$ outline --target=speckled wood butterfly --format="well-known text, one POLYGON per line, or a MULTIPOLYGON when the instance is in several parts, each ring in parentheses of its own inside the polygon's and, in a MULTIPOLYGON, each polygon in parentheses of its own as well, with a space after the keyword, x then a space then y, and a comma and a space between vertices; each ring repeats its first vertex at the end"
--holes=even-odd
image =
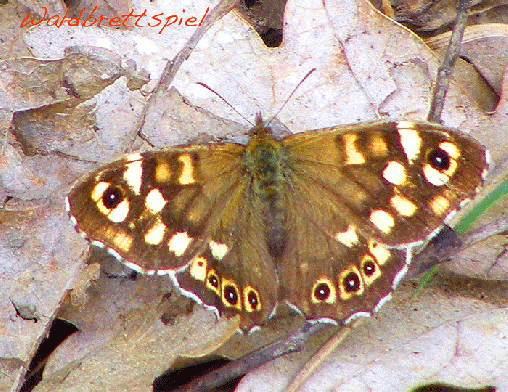
POLYGON ((406 271, 411 258, 411 248, 432 236, 463 203, 475 194, 488 169, 487 153, 484 147, 467 135, 438 125, 406 121, 359 124, 322 129, 293 135, 279 141, 274 138, 270 129, 258 118, 246 146, 232 143, 181 146, 157 152, 133 154, 99 169, 79 182, 68 195, 67 206, 72 220, 93 244, 107 249, 130 268, 148 274, 168 274, 185 295, 228 316, 240 314, 242 328, 265 322, 279 303, 286 302, 310 318, 347 322, 358 316, 372 314, 385 302, 406 271))

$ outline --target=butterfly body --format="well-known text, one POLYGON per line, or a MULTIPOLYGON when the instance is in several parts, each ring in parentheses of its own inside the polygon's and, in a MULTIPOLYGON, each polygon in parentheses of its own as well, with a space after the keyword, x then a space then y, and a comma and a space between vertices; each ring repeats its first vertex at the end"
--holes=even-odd
POLYGON ((68 195, 68 210, 77 226, 95 245, 104 246, 129 266, 143 273, 169 274, 185 294, 227 316, 240 315, 242 326, 247 328, 265 321, 280 302, 288 302, 309 318, 324 318, 342 322, 361 315, 369 315, 385 302, 407 269, 413 245, 426 241, 463 202, 474 195, 488 168, 486 150, 475 140, 457 131, 426 123, 408 122, 382 122, 335 127, 296 134, 278 141, 259 118, 250 133, 248 146, 233 143, 185 146, 132 155, 99 169, 79 182, 68 195))

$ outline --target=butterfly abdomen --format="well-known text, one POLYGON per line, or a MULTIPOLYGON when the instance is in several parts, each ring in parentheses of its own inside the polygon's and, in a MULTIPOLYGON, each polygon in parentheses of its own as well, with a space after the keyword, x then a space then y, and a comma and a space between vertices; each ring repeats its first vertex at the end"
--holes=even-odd
POLYGON ((285 247, 287 234, 284 229, 286 217, 285 212, 285 202, 283 192, 284 174, 286 173, 287 159, 287 154, 285 149, 280 142, 274 139, 268 129, 263 128, 262 131, 252 136, 247 147, 244 161, 247 174, 250 178, 252 191, 263 207, 261 211, 264 225, 264 229, 270 255, 275 258, 279 258, 283 254, 285 247))

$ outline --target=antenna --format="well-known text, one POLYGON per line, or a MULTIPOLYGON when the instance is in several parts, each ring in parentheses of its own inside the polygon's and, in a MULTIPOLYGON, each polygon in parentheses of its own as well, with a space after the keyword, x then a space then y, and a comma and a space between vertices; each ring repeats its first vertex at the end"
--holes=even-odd
POLYGON ((293 90, 276 113, 271 117, 269 121, 267 121, 267 125, 271 123, 278 115, 284 108, 289 101, 293 96, 298 89, 303 83, 317 68, 312 68, 302 79, 295 87, 293 90))
MULTIPOLYGON (((289 101, 293 96, 298 89, 303 83, 317 68, 312 68, 301 80, 295 87, 293 90, 276 113, 276 114, 271 117, 266 123, 267 125, 271 123, 278 115, 284 108, 289 101)), ((254 126, 254 124, 237 110, 223 97, 216 91, 206 84, 202 82, 197 82, 196 84, 200 85, 215 94, 219 98, 234 111, 234 112, 248 123, 254 126)), ((257 117, 256 120, 257 123, 257 117)))
POLYGON ((243 115, 237 110, 224 98, 217 92, 209 86, 206 84, 202 82, 197 82, 197 84, 202 86, 207 89, 213 93, 219 98, 227 105, 237 114, 247 122, 253 126, 254 124, 243 115))

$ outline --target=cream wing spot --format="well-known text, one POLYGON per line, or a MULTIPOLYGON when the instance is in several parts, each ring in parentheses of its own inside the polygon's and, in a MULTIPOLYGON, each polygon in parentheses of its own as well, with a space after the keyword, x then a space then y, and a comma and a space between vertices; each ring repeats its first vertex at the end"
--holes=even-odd
POLYGON ((170 181, 171 177, 171 173, 169 165, 167 162, 159 162, 156 167, 155 170, 155 180, 159 183, 166 183, 170 181))
POLYGON ((201 256, 199 256, 194 258, 191 262, 189 269, 189 274, 195 279, 199 281, 203 281, 204 282, 207 277, 207 259, 201 256))
POLYGON ((373 241, 369 241, 368 244, 369 251, 374 257, 378 264, 382 265, 386 263, 390 258, 391 256, 391 252, 388 248, 381 244, 377 242, 373 241))
POLYGON ((440 148, 448 153, 453 159, 457 160, 461 155, 459 148, 453 143, 449 142, 442 142, 439 144, 439 148, 440 148))
POLYGON ((417 210, 417 205, 409 199, 403 196, 399 195, 394 195, 390 200, 390 205, 402 216, 406 217, 410 217, 414 215, 417 210))
POLYGON ((92 188, 91 197, 94 202, 95 201, 97 209, 112 222, 116 223, 123 222, 128 215, 130 207, 128 200, 125 197, 124 199, 120 189, 112 188, 110 182, 100 181, 92 188), (112 200, 111 208, 108 208, 104 203, 105 199, 107 204, 112 200))
POLYGON ((194 172, 194 166, 190 154, 183 154, 178 157, 178 159, 182 164, 181 172, 178 178, 178 182, 182 185, 186 185, 195 183, 194 172))
POLYGON ((400 121, 397 125, 400 141, 402 147, 409 163, 414 162, 418 157, 421 151, 422 140, 417 130, 414 123, 407 121, 400 121))
POLYGON ((357 149, 356 142, 358 136, 355 134, 344 134, 343 136, 344 146, 343 146, 346 159, 345 160, 346 164, 350 165, 365 164, 365 158, 363 154, 357 149))
MULTIPOLYGON (((109 220, 115 223, 119 223, 124 221, 127 217, 130 209, 129 203, 127 199, 124 199, 123 201, 114 208, 110 210, 106 208, 102 202, 101 200, 100 203, 104 209, 108 211, 106 214, 109 220)), ((104 213, 104 211, 99 208, 100 211, 104 213)))
POLYGON ((102 197, 105 191, 109 188, 110 184, 109 182, 101 181, 96 184, 92 190, 91 195, 92 200, 96 202, 98 202, 102 197))
POLYGON ((218 260, 222 260, 228 252, 229 251, 229 247, 225 244, 216 242, 212 240, 210 241, 209 242, 209 247, 213 257, 218 260))
POLYGON ((429 201, 429 207, 435 215, 440 216, 444 215, 449 209, 450 207, 450 203, 449 199, 444 196, 440 195, 436 195, 433 199, 429 201))
POLYGON ((433 185, 438 186, 442 186, 448 183, 450 179, 455 173, 458 167, 457 159, 459 159, 461 154, 459 149, 454 143, 448 142, 441 142, 438 146, 438 148, 430 151, 427 158, 428 163, 424 164, 422 169, 426 180, 433 185))
POLYGON ((130 153, 132 154, 128 154, 125 159, 126 159, 127 162, 139 161, 142 160, 143 157, 142 156, 140 153, 130 153))
POLYGON ((356 231, 356 227, 353 225, 349 225, 347 229, 345 231, 339 232, 335 234, 335 239, 344 245, 348 247, 352 247, 354 245, 359 243, 359 239, 357 234, 356 231))
POLYGON ((142 165, 142 160, 130 162, 126 165, 126 169, 123 175, 123 178, 126 182, 134 194, 139 195, 141 194, 142 176, 143 172, 142 165))
POLYGON ((383 171, 383 178, 390 183, 396 185, 404 185, 407 181, 407 175, 405 167, 399 162, 395 161, 390 161, 385 167, 383 171))
POLYGON ((123 233, 117 233, 114 237, 114 241, 117 247, 122 250, 122 251, 127 252, 129 251, 132 245, 133 240, 131 236, 127 234, 123 233))
POLYGON ((381 157, 386 156, 388 153, 388 148, 387 144, 385 140, 381 134, 374 134, 371 139, 370 142, 370 146, 371 152, 374 156, 381 157))
POLYGON ((178 257, 182 256, 185 252, 192 240, 192 237, 188 236, 187 232, 177 232, 169 239, 168 244, 168 249, 172 252, 178 257))
POLYGON ((160 191, 157 189, 152 189, 148 194, 145 199, 145 206, 149 209, 154 213, 157 213, 161 211, 167 203, 160 191))
POLYGON ((392 215, 385 211, 380 209, 375 210, 371 211, 369 219, 373 223, 375 227, 383 233, 386 234, 390 233, 392 228, 395 223, 394 219, 392 215))
POLYGON ((163 241, 167 228, 165 224, 158 218, 153 225, 149 228, 145 234, 144 239, 147 244, 152 245, 159 245, 163 241))
POLYGON ((449 179, 448 175, 445 173, 443 173, 438 170, 434 168, 429 164, 425 164, 423 167, 423 173, 426 180, 431 184, 435 186, 442 186, 448 183, 449 179))
POLYGON ((124 252, 128 252, 132 246, 133 240, 132 236, 129 235, 121 231, 118 231, 112 228, 108 228, 106 232, 108 237, 109 238, 113 241, 116 247, 120 250, 124 252))

